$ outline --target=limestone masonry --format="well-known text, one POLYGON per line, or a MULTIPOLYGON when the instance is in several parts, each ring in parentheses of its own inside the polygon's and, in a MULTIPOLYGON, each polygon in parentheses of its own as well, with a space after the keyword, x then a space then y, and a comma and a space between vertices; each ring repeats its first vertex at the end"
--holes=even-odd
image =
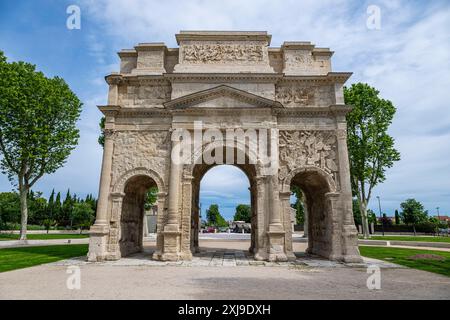
POLYGON ((263 32, 181 31, 176 37, 179 48, 168 48, 162 43, 142 43, 129 50, 120 50, 120 72, 105 76, 109 86, 108 105, 98 106, 105 116, 105 141, 96 221, 91 230, 88 261, 116 260, 142 249, 144 206, 144 196, 150 186, 158 187, 157 212, 157 249, 151 258, 159 260, 189 260, 198 250, 199 210, 199 191, 201 178, 213 165, 200 161, 205 154, 217 149, 217 141, 204 141, 192 154, 193 162, 180 164, 172 161, 171 152, 178 142, 171 137, 175 129, 194 130, 194 121, 201 121, 204 130, 213 128, 224 132, 231 129, 266 129, 269 134, 270 145, 277 156, 277 170, 269 172, 259 157, 240 144, 219 146, 224 152, 241 151, 247 162, 234 164, 245 172, 250 182, 252 217, 251 245, 249 249, 256 260, 281 261, 293 259, 290 197, 292 185, 300 187, 305 194, 308 219, 308 252, 334 260, 353 262, 361 261, 357 245, 357 233, 353 219, 345 115, 351 108, 343 103, 343 85, 352 73, 332 72, 331 59, 333 52, 326 48, 318 48, 309 42, 286 42, 279 48, 270 47, 271 36, 263 32))

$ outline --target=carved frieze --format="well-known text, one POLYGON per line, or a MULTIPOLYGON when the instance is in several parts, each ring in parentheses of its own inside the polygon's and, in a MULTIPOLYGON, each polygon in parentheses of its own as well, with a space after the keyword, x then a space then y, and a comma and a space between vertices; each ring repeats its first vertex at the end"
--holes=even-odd
POLYGON ((310 86, 305 86, 287 85, 285 86, 277 86, 275 94, 276 100, 286 105, 293 104, 299 105, 303 106, 314 105, 315 93, 315 88, 310 86))
POLYGON ((262 45, 258 44, 194 44, 190 45, 186 45, 182 48, 184 53, 183 57, 184 63, 190 63, 194 64, 199 63, 208 63, 215 64, 213 63, 246 62, 258 62, 263 61, 264 57, 262 45))
POLYGON ((320 168, 330 175, 336 181, 336 172, 338 171, 337 158, 337 153, 336 136, 335 132, 331 130, 323 131, 289 131, 279 131, 279 146, 280 168, 279 177, 282 181, 290 172, 296 168, 308 166, 315 166, 320 168))
POLYGON ((306 68, 310 68, 314 65, 314 60, 310 52, 307 51, 303 52, 301 51, 291 55, 286 55, 286 59, 285 64, 287 65, 285 66, 298 68, 299 67, 306 68))
POLYGON ((148 168, 158 173, 160 177, 164 177, 166 172, 166 166, 170 159, 170 154, 169 150, 170 142, 170 135, 168 131, 118 131, 114 142, 113 165, 113 186, 117 181, 117 179, 129 170, 140 167, 144 168, 148 168))
POLYGON ((124 90, 119 91, 119 104, 124 106, 133 105, 143 106, 160 105, 165 102, 170 100, 171 94, 171 88, 169 85, 149 84, 144 84, 146 85, 129 86, 124 90))

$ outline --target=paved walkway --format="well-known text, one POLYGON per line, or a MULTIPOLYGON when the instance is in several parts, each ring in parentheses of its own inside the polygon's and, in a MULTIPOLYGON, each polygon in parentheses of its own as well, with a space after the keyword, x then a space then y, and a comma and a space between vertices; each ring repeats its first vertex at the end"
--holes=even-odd
POLYGON ((281 263, 261 262, 252 261, 246 252, 250 241, 222 241, 205 239, 200 241, 202 251, 189 262, 166 262, 154 261, 150 258, 155 245, 154 241, 146 242, 144 252, 120 260, 100 263, 87 263, 84 258, 71 259, 29 268, 0 273, 0 299, 179 299, 183 300, 196 299, 216 299, 220 300, 259 299, 450 299, 450 278, 432 273, 411 269, 372 259, 367 259, 361 264, 346 264, 308 257, 301 253, 306 249, 306 243, 294 243, 294 251, 299 252, 297 261, 281 263), (379 264, 381 272, 381 290, 368 290, 367 285, 367 265, 379 264), (72 273, 68 273, 69 268, 79 267, 81 288, 77 290, 68 289, 67 282, 72 273))
POLYGON ((151 259, 153 250, 147 249, 141 253, 134 254, 116 261, 107 261, 99 263, 91 263, 86 261, 85 257, 76 258, 59 261, 51 264, 57 266, 64 266, 75 265, 82 266, 86 265, 121 266, 169 266, 192 267, 229 267, 252 266, 277 267, 293 267, 298 266, 303 267, 332 268, 353 267, 366 268, 370 265, 377 265, 381 268, 405 268, 398 265, 380 260, 365 258, 363 263, 343 263, 309 256, 301 252, 296 252, 297 258, 295 261, 280 262, 256 261, 248 251, 229 249, 213 249, 203 249, 201 253, 196 253, 191 261, 179 261, 175 262, 165 261, 159 261, 151 259))

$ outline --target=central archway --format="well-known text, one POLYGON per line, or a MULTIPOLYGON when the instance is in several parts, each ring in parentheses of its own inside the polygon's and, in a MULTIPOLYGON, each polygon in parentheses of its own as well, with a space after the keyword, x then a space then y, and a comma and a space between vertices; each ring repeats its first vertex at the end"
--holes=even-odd
MULTIPOLYGON (((235 186, 238 189, 247 189, 248 193, 245 197, 249 197, 243 201, 236 201, 233 205, 234 210, 238 204, 245 204, 250 206, 251 213, 250 228, 250 246, 247 248, 251 254, 256 246, 255 242, 256 238, 257 222, 257 207, 255 195, 256 191, 254 178, 256 173, 254 168, 250 165, 243 166, 233 165, 195 165, 193 172, 193 179, 192 183, 193 187, 192 208, 193 208, 192 215, 191 244, 191 249, 194 254, 200 252, 201 242, 199 240, 200 222, 201 224, 200 215, 200 207, 201 191, 204 179, 210 175, 214 176, 219 168, 238 171, 244 175, 246 181, 235 186)), ((227 250, 232 248, 223 248, 227 250)), ((203 206, 204 209, 208 206, 203 206)))
POLYGON ((261 245, 259 241, 258 228, 258 211, 257 182, 258 172, 256 162, 256 156, 250 152, 246 147, 235 141, 218 141, 202 146, 201 150, 197 150, 193 158, 195 164, 191 167, 192 178, 191 229, 190 241, 191 253, 199 252, 199 231, 200 227, 199 222, 199 217, 200 183, 205 174, 212 168, 224 164, 231 165, 240 169, 246 176, 249 182, 250 200, 250 204, 252 213, 251 226, 251 238, 249 250, 250 253, 256 253, 261 245), (218 150, 223 157, 222 161, 211 164, 206 163, 202 160, 205 154, 214 157, 218 150))

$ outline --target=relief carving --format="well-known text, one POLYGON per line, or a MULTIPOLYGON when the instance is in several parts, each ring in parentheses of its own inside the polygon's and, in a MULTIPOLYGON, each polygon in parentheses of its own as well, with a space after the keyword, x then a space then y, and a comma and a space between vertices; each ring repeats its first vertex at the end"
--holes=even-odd
POLYGON ((315 87, 303 87, 292 85, 287 86, 277 86, 275 96, 276 100, 284 104, 296 104, 304 106, 310 105, 314 105, 315 93, 315 87))
POLYGON ((338 170, 336 151, 336 136, 334 131, 280 131, 279 138, 280 171, 278 176, 282 181, 290 172, 296 168, 307 166, 315 166, 320 168, 333 177, 336 183, 336 174, 338 170))
POLYGON ((310 54, 309 53, 300 53, 295 55, 291 55, 287 56, 286 61, 286 65, 292 67, 302 66, 305 67, 312 67, 314 62, 314 60, 310 54))
POLYGON ((262 45, 253 44, 251 45, 227 44, 203 44, 199 45, 188 45, 184 46, 184 61, 191 63, 217 63, 240 62, 256 62, 263 61, 263 50, 262 45))
POLYGON ((170 144, 170 136, 167 131, 118 131, 115 139, 115 143, 113 157, 113 186, 117 179, 126 171, 139 167, 148 168, 156 172, 160 177, 164 177, 166 172, 166 164, 170 158, 169 146, 170 144))

